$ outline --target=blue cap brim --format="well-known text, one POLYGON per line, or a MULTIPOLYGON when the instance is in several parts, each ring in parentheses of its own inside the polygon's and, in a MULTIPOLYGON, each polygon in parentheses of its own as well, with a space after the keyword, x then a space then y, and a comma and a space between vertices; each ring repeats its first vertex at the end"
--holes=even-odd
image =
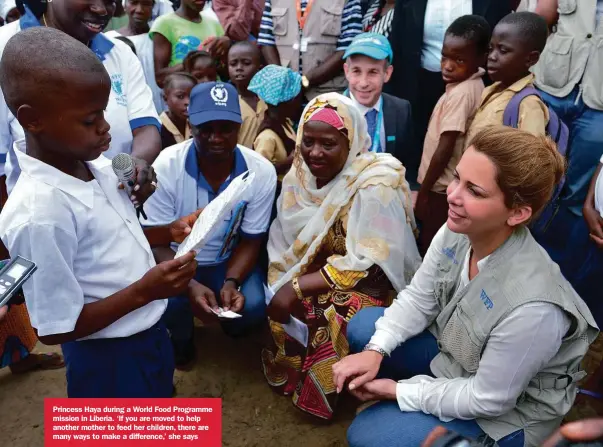
POLYGON ((377 47, 373 45, 361 45, 350 45, 344 54, 343 59, 346 59, 350 56, 358 54, 364 55, 377 60, 383 60, 387 59, 391 63, 392 57, 390 53, 377 47))
POLYGON ((189 121, 192 126, 199 126, 208 122, 213 121, 229 121, 241 124, 242 120, 240 113, 224 110, 220 111, 212 110, 203 111, 191 114, 189 113, 189 121))

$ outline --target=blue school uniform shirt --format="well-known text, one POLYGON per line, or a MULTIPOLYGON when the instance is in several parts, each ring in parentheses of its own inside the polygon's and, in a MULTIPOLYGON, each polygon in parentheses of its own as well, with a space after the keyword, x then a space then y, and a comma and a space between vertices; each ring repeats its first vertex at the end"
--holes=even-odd
MULTIPOLYGON (((152 92, 146 82, 140 62, 128 46, 121 41, 99 34, 90 42, 90 48, 103 64, 111 79, 111 91, 105 117, 111 128, 112 141, 109 150, 103 154, 109 159, 120 153, 131 153, 134 129, 153 124, 160 131, 161 125, 154 106, 152 92)), ((0 93, 0 174, 7 175, 7 188, 10 192, 14 186, 20 173, 20 169, 12 146, 14 142, 23 137, 23 130, 8 108, 3 95, 0 93)), ((35 26, 40 26, 40 22, 26 6, 26 13, 20 20, 0 28, 0 58, 9 39, 20 31, 35 26)))
MULTIPOLYGON (((255 173, 255 177, 245 192, 243 198, 213 233, 211 238, 196 257, 199 266, 217 265, 228 260, 239 237, 254 238, 263 237, 268 229, 275 195, 277 180, 275 168, 270 162, 254 151, 239 145, 234 151, 234 166, 231 174, 215 192, 198 168, 196 149, 193 140, 188 140, 163 150, 153 164, 157 176, 159 187, 143 206, 148 219, 141 219, 141 223, 146 226, 159 226, 166 225, 201 208, 203 208, 225 190, 234 178, 247 171, 255 173)), ((178 245, 173 243, 172 248, 177 251, 178 245)))

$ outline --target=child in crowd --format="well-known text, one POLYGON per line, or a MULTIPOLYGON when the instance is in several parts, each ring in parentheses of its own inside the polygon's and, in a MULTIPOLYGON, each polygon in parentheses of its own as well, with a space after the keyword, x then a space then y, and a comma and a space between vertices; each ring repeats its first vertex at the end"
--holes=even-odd
POLYGON ((229 51, 228 58, 228 68, 229 78, 238 91, 242 117, 243 121, 239 133, 238 144, 252 148, 265 114, 267 107, 266 103, 255 94, 248 89, 249 84, 251 80, 261 67, 261 56, 259 48, 253 43, 246 41, 234 44, 229 51))
POLYGON ((446 32, 443 44, 441 64, 443 80, 446 84, 446 91, 434 108, 426 134, 418 178, 421 187, 418 194, 415 209, 415 214, 422 224, 419 245, 420 250, 424 255, 432 240, 442 225, 446 223, 448 216, 447 188, 454 178, 454 172, 466 146, 465 138, 471 119, 479 105, 484 86, 482 78, 485 72, 484 68, 487 56, 491 30, 487 21, 479 15, 467 15, 459 18, 452 23, 446 32))
POLYGON ((297 73, 288 68, 275 65, 268 65, 258 72, 251 81, 248 88, 267 104, 268 108, 253 145, 254 150, 272 162, 276 169, 279 180, 287 173, 292 164, 296 140, 296 134, 293 127, 293 120, 298 121, 301 107, 301 76, 297 73))
MULTIPOLYGON (((530 68, 537 63, 546 43, 548 35, 548 27, 545 19, 531 12, 519 12, 509 14, 500 21, 493 30, 487 66, 489 76, 495 83, 484 90, 480 104, 469 130, 466 141, 469 142, 481 130, 489 126, 503 124, 503 116, 506 108, 513 96, 524 88, 533 85, 534 75, 530 73, 530 68)), ((521 102, 518 125, 519 129, 525 130, 537 135, 544 135, 549 119, 548 108, 538 96, 528 96, 521 102)))
POLYGON ((210 82, 215 82, 218 76, 216 63, 213 57, 206 51, 195 50, 187 54, 183 61, 183 65, 184 71, 189 73, 196 79, 197 83, 210 82))
POLYGON ((388 152, 400 160, 405 166, 409 165, 408 157, 412 143, 411 107, 409 102, 403 99, 397 98, 382 92, 384 84, 388 82, 393 72, 392 60, 393 54, 389 41, 383 35, 374 33, 363 33, 354 38, 343 56, 345 60, 344 70, 349 87, 345 94, 350 97, 356 106, 365 117, 372 141, 371 152, 388 152))
POLYGON ((183 70, 182 64, 183 60, 191 51, 195 51, 203 44, 204 49, 208 51, 215 60, 225 57, 230 46, 230 39, 224 36, 224 31, 216 17, 204 11, 206 0, 182 0, 179 7, 175 12, 162 15, 155 20, 151 28, 150 36, 154 44, 154 55, 157 83, 162 88, 166 75, 183 70))
POLYGON ((0 85, 9 108, 24 129, 25 139, 15 142, 15 150, 22 172, 0 216, 0 233, 12 257, 19 255, 37 263, 37 272, 24 284, 23 289, 32 324, 42 343, 49 345, 61 344, 67 368, 67 392, 69 397, 90 398, 146 397, 170 398, 173 390, 174 359, 169 337, 162 320, 168 297, 194 287, 192 279, 196 268, 194 252, 157 266, 150 247, 126 192, 117 188, 118 180, 108 159, 100 156, 110 144, 109 125, 104 117, 111 90, 111 79, 96 55, 82 43, 53 28, 31 27, 18 33, 7 42, 0 65, 0 85))
POLYGON ((160 115, 160 120, 162 124, 161 131, 162 149, 175 145, 191 138, 191 133, 188 121, 188 109, 190 96, 190 92, 197 83, 195 78, 188 73, 175 73, 168 76, 164 84, 164 99, 169 109, 160 115))

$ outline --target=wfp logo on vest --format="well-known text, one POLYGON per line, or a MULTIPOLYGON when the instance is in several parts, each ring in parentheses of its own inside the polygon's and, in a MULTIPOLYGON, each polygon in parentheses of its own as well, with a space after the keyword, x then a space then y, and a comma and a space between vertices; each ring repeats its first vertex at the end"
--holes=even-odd
POLYGON ((111 84, 112 90, 115 94, 117 104, 123 106, 127 106, 127 99, 126 95, 123 90, 123 78, 121 74, 115 74, 111 76, 111 84))
POLYGON ((487 310, 493 309, 494 305, 490 298, 482 288, 482 290, 480 296, 481 299, 487 310))
POLYGON ((223 84, 218 84, 212 88, 210 92, 210 96, 214 101, 216 106, 227 106, 228 96, 228 92, 223 84))
POLYGON ((456 265, 460 264, 459 263, 455 256, 455 251, 451 248, 447 247, 449 248, 444 248, 442 251, 445 256, 452 260, 452 262, 456 265))

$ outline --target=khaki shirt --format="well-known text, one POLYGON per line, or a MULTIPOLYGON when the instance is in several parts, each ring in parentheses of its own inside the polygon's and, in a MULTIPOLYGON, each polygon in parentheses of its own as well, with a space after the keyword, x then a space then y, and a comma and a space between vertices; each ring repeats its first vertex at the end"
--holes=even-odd
MULTIPOLYGON (((515 94, 533 83, 534 75, 530 74, 505 89, 498 81, 483 91, 481 103, 476 113, 467 135, 466 145, 469 146, 474 136, 481 130, 489 126, 498 125, 502 125, 504 112, 509 102, 515 94)), ((549 120, 549 114, 547 106, 537 96, 528 96, 521 103, 518 124, 518 128, 532 133, 536 135, 546 135, 546 126, 549 120)))
POLYGON ((239 95, 240 109, 241 107, 242 122, 238 138, 238 144, 251 149, 257 136, 260 126, 264 119, 264 115, 267 109, 265 101, 259 100, 255 111, 253 110, 247 102, 239 95))
POLYGON ((445 92, 436 105, 432 114, 424 143, 423 153, 418 176, 418 182, 422 183, 439 144, 441 135, 445 132, 461 132, 456 141, 453 154, 447 166, 441 176, 433 186, 432 191, 440 193, 444 192, 453 179, 454 170, 459 162, 465 148, 465 137, 472 118, 480 103, 484 85, 482 78, 485 72, 482 68, 471 77, 463 82, 448 84, 445 92))

